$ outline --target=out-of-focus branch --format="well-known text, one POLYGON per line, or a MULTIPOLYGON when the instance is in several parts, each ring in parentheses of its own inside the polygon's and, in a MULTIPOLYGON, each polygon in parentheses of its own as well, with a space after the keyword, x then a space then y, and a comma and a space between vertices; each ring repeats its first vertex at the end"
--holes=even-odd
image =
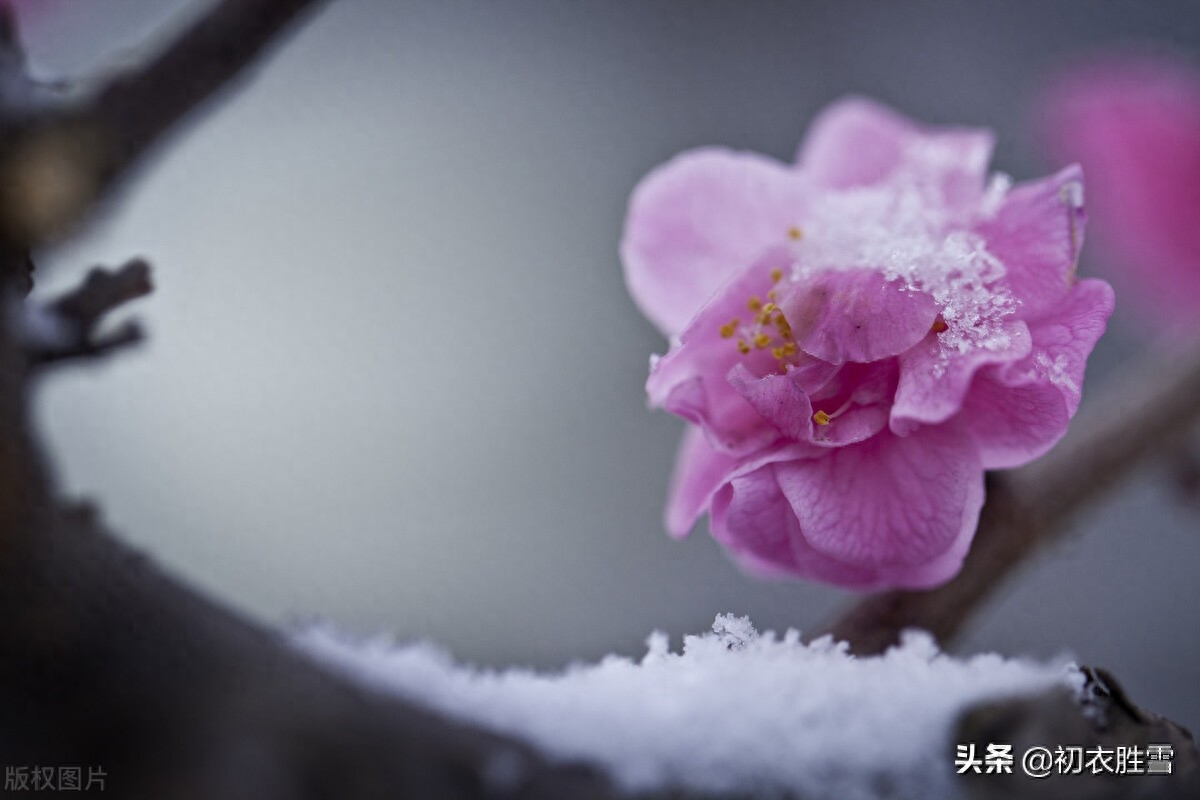
POLYGON ((43 307, 27 307, 24 319, 23 337, 29 365, 34 368, 75 358, 94 358, 140 342, 144 337, 141 327, 131 320, 106 333, 98 333, 98 329, 109 312, 152 291, 149 264, 141 259, 134 259, 114 271, 98 268, 90 271, 81 285, 43 307))
MULTIPOLYGON (((239 800, 447 798, 612 798, 617 792, 597 772, 577 766, 550 764, 526 745, 442 718, 399 699, 359 687, 325 671, 273 633, 245 621, 161 572, 149 559, 107 535, 91 510, 27 501, 20 536, 0 563, 0 750, 7 765, 92 764, 106 771, 106 790, 128 800, 171 798, 239 800)), ((11 485, 0 475, 0 491, 11 485)))
MULTIPOLYGON (((305 10, 323 0, 222 0, 157 56, 141 66, 118 76, 80 106, 41 111, 28 107, 5 115, 3 145, 0 149, 0 249, 19 253, 62 237, 94 210, 97 204, 167 133, 231 82, 244 75, 282 31, 305 10)), ((0 84, 19 83, 20 50, 9 41, 0 84)))
POLYGON ((856 654, 878 653, 895 643, 904 628, 925 628, 942 643, 950 642, 981 604, 1037 550, 1067 533, 1071 516, 1181 437, 1186 437, 1200 419, 1200 349, 1181 358, 1149 365, 1092 398, 1088 408, 1081 412, 1068 435, 1045 457, 1021 469, 989 476, 988 496, 973 545, 958 576, 941 587, 927 591, 890 591, 864 598, 820 632, 848 641, 856 654))
POLYGON ((264 51, 295 18, 311 6, 319 5, 323 0, 223 0, 148 64, 115 80, 97 96, 89 111, 104 133, 112 150, 109 179, 117 177, 146 152, 163 134, 233 80, 244 80, 252 64, 261 62, 264 51))

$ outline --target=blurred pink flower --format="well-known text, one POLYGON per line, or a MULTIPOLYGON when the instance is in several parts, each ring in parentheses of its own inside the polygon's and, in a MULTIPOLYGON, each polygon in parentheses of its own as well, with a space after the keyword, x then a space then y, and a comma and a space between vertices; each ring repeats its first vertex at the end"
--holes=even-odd
POLYGON ((797 575, 863 590, 937 585, 957 573, 973 535, 984 495, 983 470, 1021 465, 1043 454, 1062 436, 1079 402, 1086 358, 1104 329, 1114 301, 1108 284, 1073 276, 1083 232, 1082 177, 1078 167, 1013 189, 1002 176, 984 186, 992 142, 988 132, 968 129, 926 129, 867 99, 846 99, 818 117, 793 166, 753 154, 711 148, 684 153, 647 176, 632 195, 622 247, 627 283, 638 306, 672 342, 667 355, 653 359, 647 389, 651 403, 691 422, 680 451, 666 513, 668 531, 682 537, 708 511, 713 535, 744 565, 756 573, 797 575))
POLYGON ((1164 58, 1128 56, 1103 58, 1078 65, 1064 72, 1038 104, 1041 131, 1054 157, 1081 161, 1087 173, 1093 199, 1090 209, 1096 221, 1095 259, 1137 311, 1155 323, 1155 329, 1200 330, 1200 72, 1180 62, 1164 58))

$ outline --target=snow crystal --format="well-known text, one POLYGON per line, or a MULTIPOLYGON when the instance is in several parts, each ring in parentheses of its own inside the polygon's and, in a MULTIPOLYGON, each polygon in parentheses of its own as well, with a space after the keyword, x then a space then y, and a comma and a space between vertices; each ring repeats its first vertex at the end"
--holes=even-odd
MULTIPOLYGON (((677 786, 704 791, 797 792, 802 795, 861 800, 880 797, 956 798, 952 733, 959 714, 970 705, 1006 696, 1029 695, 1052 687, 1077 688, 1071 669, 1062 663, 1042 664, 985 654, 961 660, 943 655, 928 634, 910 632, 899 646, 878 657, 857 658, 827 636, 805 645, 797 631, 757 633, 748 618, 720 615, 709 634, 684 637, 682 653, 670 652, 667 634, 652 633, 641 661, 611 654, 597 663, 544 674, 522 669, 491 671, 456 664, 444 650, 427 643, 397 645, 384 638, 355 643, 321 627, 300 632, 294 637, 299 648, 352 677, 466 721, 527 741, 552 759, 587 761, 604 769, 628 791, 677 786)), ((497 760, 491 779, 505 786, 518 779, 523 768, 516 755, 497 760)))
POLYGON ((1013 184, 1012 178, 1006 174, 998 172, 991 176, 980 205, 981 218, 988 219, 995 217, 1007 196, 1013 184))
POLYGON ((946 195, 947 166, 933 163, 922 152, 914 152, 883 182, 823 194, 805 223, 804 237, 791 245, 793 257, 791 277, 795 282, 828 270, 867 269, 882 271, 887 280, 900 280, 908 290, 926 292, 937 302, 948 329, 938 337, 944 353, 980 348, 997 351, 1011 345, 1003 320, 1017 310, 1017 300, 1000 280, 1007 273, 1003 262, 988 250, 984 238, 970 229, 975 222, 995 214, 1012 184, 1007 176, 997 174, 976 204, 951 202, 946 195))
POLYGON ((1048 353, 1043 351, 1037 353, 1035 360, 1036 368, 1039 375, 1050 381, 1053 385, 1076 394, 1080 393, 1080 388, 1078 384, 1070 374, 1070 363, 1068 357, 1064 354, 1059 354, 1052 359, 1048 353))

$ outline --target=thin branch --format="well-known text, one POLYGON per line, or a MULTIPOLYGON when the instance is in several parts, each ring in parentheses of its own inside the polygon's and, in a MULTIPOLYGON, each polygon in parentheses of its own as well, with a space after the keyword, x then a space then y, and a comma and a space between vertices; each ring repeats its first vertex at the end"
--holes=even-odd
POLYGON ((131 301, 146 296, 153 291, 148 263, 141 259, 133 259, 115 271, 96 268, 90 271, 80 286, 44 307, 27 308, 24 333, 25 347, 30 367, 34 368, 71 359, 98 357, 143 341, 144 335, 136 321, 128 321, 104 335, 97 332, 108 313, 131 301))
POLYGON ((864 598, 819 632, 848 641, 856 654, 879 653, 898 641, 899 632, 908 627, 928 630, 943 644, 953 639, 973 613, 1037 550, 1066 534, 1070 517, 1194 428, 1200 418, 1200 353, 1199 349, 1181 359, 1155 364, 1095 397, 1060 444, 1043 458, 1019 470, 989 476, 988 495, 974 543, 957 578, 931 591, 890 591, 864 598))

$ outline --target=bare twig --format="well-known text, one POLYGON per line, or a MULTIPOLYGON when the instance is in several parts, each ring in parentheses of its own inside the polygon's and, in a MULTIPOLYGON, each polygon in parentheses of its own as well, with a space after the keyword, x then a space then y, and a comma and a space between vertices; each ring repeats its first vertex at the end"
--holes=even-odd
POLYGON ((1200 418, 1200 354, 1200 349, 1181 359, 1155 364, 1095 397, 1060 444, 1045 457, 1017 471, 989 476, 988 496, 973 545, 957 578, 931 591, 889 591, 862 599, 820 632, 848 641, 855 652, 865 654, 880 652, 898 641, 900 630, 912 627, 928 630, 942 643, 950 641, 979 607, 1033 552, 1065 534, 1070 517, 1180 436, 1187 434, 1200 418))
POLYGON ((97 329, 109 312, 135 299, 148 295, 152 290, 149 265, 143 259, 134 259, 113 272, 98 267, 90 271, 80 286, 42 308, 36 308, 27 317, 25 336, 27 357, 31 368, 70 359, 96 357, 139 342, 145 337, 136 321, 128 321, 108 333, 98 334, 97 329))

